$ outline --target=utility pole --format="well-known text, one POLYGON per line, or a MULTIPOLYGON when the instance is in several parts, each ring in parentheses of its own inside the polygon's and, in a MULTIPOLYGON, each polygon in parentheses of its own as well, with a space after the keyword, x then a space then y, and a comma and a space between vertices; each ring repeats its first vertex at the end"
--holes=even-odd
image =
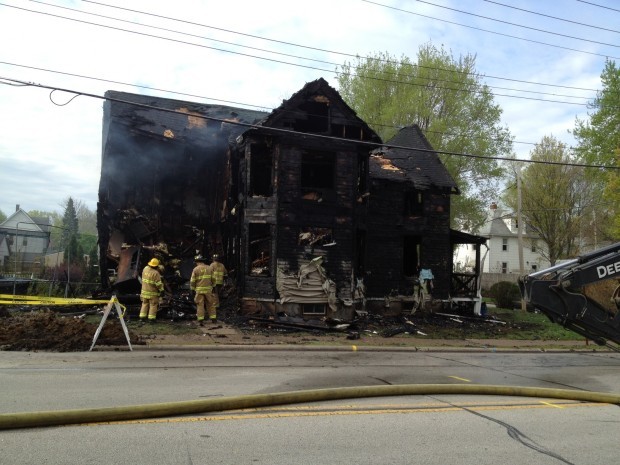
MULTIPOLYGON (((521 166, 517 164, 517 227, 519 267, 520 274, 522 277, 525 273, 524 265, 523 246, 523 229, 524 225, 522 219, 522 200, 521 177, 521 166)), ((526 306, 525 301, 522 296, 521 301, 521 310, 524 311, 526 310, 526 306)))

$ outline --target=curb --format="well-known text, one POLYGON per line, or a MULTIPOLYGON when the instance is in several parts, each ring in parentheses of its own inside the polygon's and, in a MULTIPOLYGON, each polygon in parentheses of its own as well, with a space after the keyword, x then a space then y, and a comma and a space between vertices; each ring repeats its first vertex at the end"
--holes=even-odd
MULTIPOLYGON (((541 348, 531 347, 521 348, 509 347, 505 348, 491 347, 415 347, 365 346, 354 345, 320 346, 283 344, 263 345, 218 345, 164 344, 133 345, 132 349, 139 352, 150 351, 156 352, 161 351, 250 351, 327 352, 423 352, 430 353, 434 352, 503 353, 568 353, 583 352, 587 353, 596 352, 614 352, 602 346, 586 348, 541 348)), ((95 346, 92 351, 118 351, 129 352, 129 348, 125 346, 95 346)))

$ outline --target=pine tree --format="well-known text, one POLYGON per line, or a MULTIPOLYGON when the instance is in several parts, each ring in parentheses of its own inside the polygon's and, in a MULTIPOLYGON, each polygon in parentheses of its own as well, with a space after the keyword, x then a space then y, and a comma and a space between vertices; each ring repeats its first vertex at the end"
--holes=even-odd
POLYGON ((78 224, 78 220, 73 200, 70 196, 67 201, 62 221, 62 226, 63 230, 61 238, 61 248, 65 251, 64 256, 66 263, 75 262, 77 258, 77 246, 78 224))

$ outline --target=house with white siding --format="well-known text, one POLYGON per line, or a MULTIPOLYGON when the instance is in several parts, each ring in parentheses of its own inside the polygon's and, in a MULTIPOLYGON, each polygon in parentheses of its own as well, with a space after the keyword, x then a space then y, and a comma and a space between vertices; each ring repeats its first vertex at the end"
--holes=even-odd
POLYGON ((49 218, 32 217, 17 205, 16 211, 0 224, 0 235, 4 237, 5 250, 1 258, 5 273, 30 273, 36 269, 40 269, 43 262, 43 258, 49 246, 50 238, 51 223, 49 218))
MULTIPOLYGON (((503 274, 520 274, 519 251, 519 227, 516 213, 502 210, 494 202, 490 207, 488 219, 477 234, 487 238, 487 250, 482 267, 482 273, 503 274)), ((545 245, 536 233, 523 224, 522 236, 523 248, 523 265, 525 273, 531 273, 549 267, 550 263, 541 253, 545 245)), ((455 266, 466 269, 474 262, 475 256, 470 246, 460 248, 455 253, 455 266)))

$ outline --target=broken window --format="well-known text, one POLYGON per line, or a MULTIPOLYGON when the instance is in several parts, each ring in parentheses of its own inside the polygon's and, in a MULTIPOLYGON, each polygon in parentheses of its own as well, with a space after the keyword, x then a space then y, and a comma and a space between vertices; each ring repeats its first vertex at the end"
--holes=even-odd
POLYGON ((403 241, 403 272, 404 276, 413 276, 417 275, 420 262, 421 236, 404 236, 403 241))
POLYGON ((249 223, 249 268, 248 273, 252 276, 270 276, 271 272, 271 228, 269 224, 263 223, 249 223))
POLYGON ((343 138, 361 140, 365 140, 365 134, 364 130, 361 126, 337 124, 331 123, 331 135, 343 138))
POLYGON ((300 132, 313 133, 325 133, 329 131, 329 107, 327 98, 315 97, 315 100, 306 102, 299 106, 299 111, 304 113, 304 115, 295 121, 293 129, 300 132))
POLYGON ((332 235, 332 228, 302 227, 298 235, 298 245, 302 246, 323 247, 327 247, 335 245, 332 235))
POLYGON ((273 193, 273 181, 272 177, 273 169, 273 158, 272 151, 266 145, 258 144, 251 145, 250 158, 250 195, 255 196, 263 196, 270 197, 273 193))
POLYGON ((417 190, 413 190, 405 192, 404 205, 404 216, 408 217, 415 216, 423 216, 423 193, 417 190))
POLYGON ((326 313, 326 305, 324 304, 303 304, 301 305, 302 309, 302 314, 305 315, 325 315, 326 313))
POLYGON ((306 152, 302 154, 301 177, 301 184, 302 190, 315 189, 334 189, 335 159, 335 154, 328 152, 306 152))

